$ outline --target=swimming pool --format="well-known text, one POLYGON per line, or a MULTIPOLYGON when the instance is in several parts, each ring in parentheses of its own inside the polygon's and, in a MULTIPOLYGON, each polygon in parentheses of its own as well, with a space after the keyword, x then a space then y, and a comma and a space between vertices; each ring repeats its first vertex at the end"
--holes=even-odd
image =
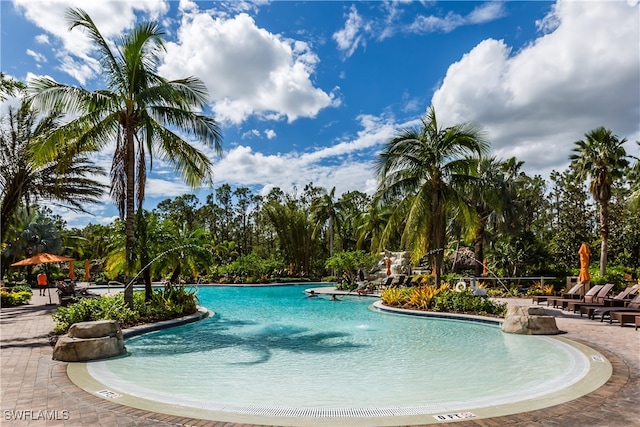
POLYGON ((89 373, 109 390, 174 406, 242 414, 305 417, 384 416, 458 413, 512 404, 531 399, 544 400, 583 380, 594 362, 582 351, 558 338, 505 334, 497 327, 478 323, 385 314, 372 310, 370 298, 349 297, 331 302, 328 297, 306 298, 303 291, 307 286, 252 287, 199 287, 200 304, 215 312, 215 316, 196 323, 153 333, 127 340, 128 356, 87 364, 89 373))

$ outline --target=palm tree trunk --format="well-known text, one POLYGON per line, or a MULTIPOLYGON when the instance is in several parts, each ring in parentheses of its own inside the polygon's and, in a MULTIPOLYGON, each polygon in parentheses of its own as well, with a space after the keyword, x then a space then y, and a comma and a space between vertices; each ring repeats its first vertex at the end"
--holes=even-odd
MULTIPOLYGON (((126 269, 125 275, 127 284, 129 284, 129 279, 133 277, 135 265, 135 235, 134 228, 135 180, 135 151, 134 136, 131 129, 126 129, 126 154, 126 187, 125 216, 125 234, 126 238, 125 245, 126 269)), ((129 308, 133 309, 133 286, 125 288, 124 295, 124 299, 129 308)))
POLYGON ((601 222, 600 226, 601 242, 600 267, 600 274, 603 278, 606 274, 607 263, 608 253, 608 237, 609 233, 608 218, 608 204, 606 201, 602 201, 600 207, 600 218, 601 222))
POLYGON ((433 207, 434 211, 433 216, 434 227, 433 238, 433 248, 435 251, 434 257, 435 261, 435 286, 439 288, 441 281, 441 276, 443 272, 445 239, 446 229, 445 206, 443 199, 439 197, 439 192, 436 190, 433 197, 433 207))
POLYGON ((484 258, 483 245, 486 223, 486 215, 482 216, 476 229, 474 241, 474 257, 476 262, 474 264, 474 275, 477 277, 481 277, 483 272, 484 267, 483 262, 484 258))

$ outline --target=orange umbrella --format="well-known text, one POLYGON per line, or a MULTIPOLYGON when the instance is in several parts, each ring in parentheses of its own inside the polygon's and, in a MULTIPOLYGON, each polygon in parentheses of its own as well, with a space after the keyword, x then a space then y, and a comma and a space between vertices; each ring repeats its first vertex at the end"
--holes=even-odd
POLYGON ((42 264, 51 263, 59 263, 71 261, 75 260, 72 258, 47 253, 42 253, 26 259, 25 259, 15 263, 11 264, 11 266, 22 266, 42 264))
POLYGON ((72 280, 75 279, 76 276, 74 272, 74 268, 73 261, 69 261, 69 276, 72 280))
POLYGON ((88 259, 86 260, 85 261, 85 279, 88 280, 89 280, 91 275, 90 272, 90 264, 88 259))
POLYGON ((590 277, 588 269, 590 260, 590 252, 589 248, 586 243, 583 243, 578 251, 580 260, 580 264, 579 281, 582 283, 590 283, 590 277))
POLYGON ((486 257, 483 261, 483 268, 482 277, 487 276, 488 272, 488 263, 486 257))
POLYGON ((388 257, 387 256, 385 260, 386 266, 386 274, 387 276, 391 275, 391 259, 388 257))

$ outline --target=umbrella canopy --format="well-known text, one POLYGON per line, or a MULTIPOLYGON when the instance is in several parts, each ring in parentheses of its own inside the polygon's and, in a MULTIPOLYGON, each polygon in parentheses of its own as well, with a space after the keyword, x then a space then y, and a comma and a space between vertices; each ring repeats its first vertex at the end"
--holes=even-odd
POLYGON ((583 243, 578 251, 580 260, 580 264, 579 281, 582 283, 590 283, 590 277, 588 269, 590 260, 590 251, 586 243, 583 243))
POLYGON ((20 261, 15 263, 11 264, 11 266, 22 266, 42 264, 51 263, 59 263, 71 261, 75 260, 72 258, 47 253, 41 253, 34 256, 20 261))

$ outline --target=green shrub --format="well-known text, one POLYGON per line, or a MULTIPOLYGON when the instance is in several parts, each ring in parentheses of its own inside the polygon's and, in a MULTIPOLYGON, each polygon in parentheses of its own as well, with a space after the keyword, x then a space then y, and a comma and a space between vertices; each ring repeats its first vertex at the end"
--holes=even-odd
POLYGON ((31 290, 20 290, 16 291, 15 288, 11 291, 9 291, 4 287, 0 292, 0 306, 4 307, 8 307, 26 304, 28 303, 32 296, 31 290))
POLYGON ((141 323, 147 323, 170 319, 194 313, 197 309, 197 298, 194 292, 189 291, 183 287, 169 285, 161 290, 155 290, 152 295, 151 301, 145 301, 144 291, 134 291, 134 310, 130 309, 126 304, 122 293, 96 298, 83 298, 65 307, 57 307, 52 316, 56 325, 54 332, 58 334, 66 333, 72 324, 80 322, 99 320, 117 320, 123 329, 141 323))
POLYGON ((491 299, 478 296, 473 294, 471 290, 466 290, 462 292, 449 291, 439 293, 435 298, 435 302, 433 306, 433 311, 467 313, 472 313, 482 315, 491 315, 504 316, 506 312, 506 304, 502 303, 494 303, 491 299))
POLYGON ((18 292, 26 292, 30 294, 33 294, 32 288, 25 284, 18 284, 20 285, 16 285, 11 288, 11 292, 15 293, 18 292))

